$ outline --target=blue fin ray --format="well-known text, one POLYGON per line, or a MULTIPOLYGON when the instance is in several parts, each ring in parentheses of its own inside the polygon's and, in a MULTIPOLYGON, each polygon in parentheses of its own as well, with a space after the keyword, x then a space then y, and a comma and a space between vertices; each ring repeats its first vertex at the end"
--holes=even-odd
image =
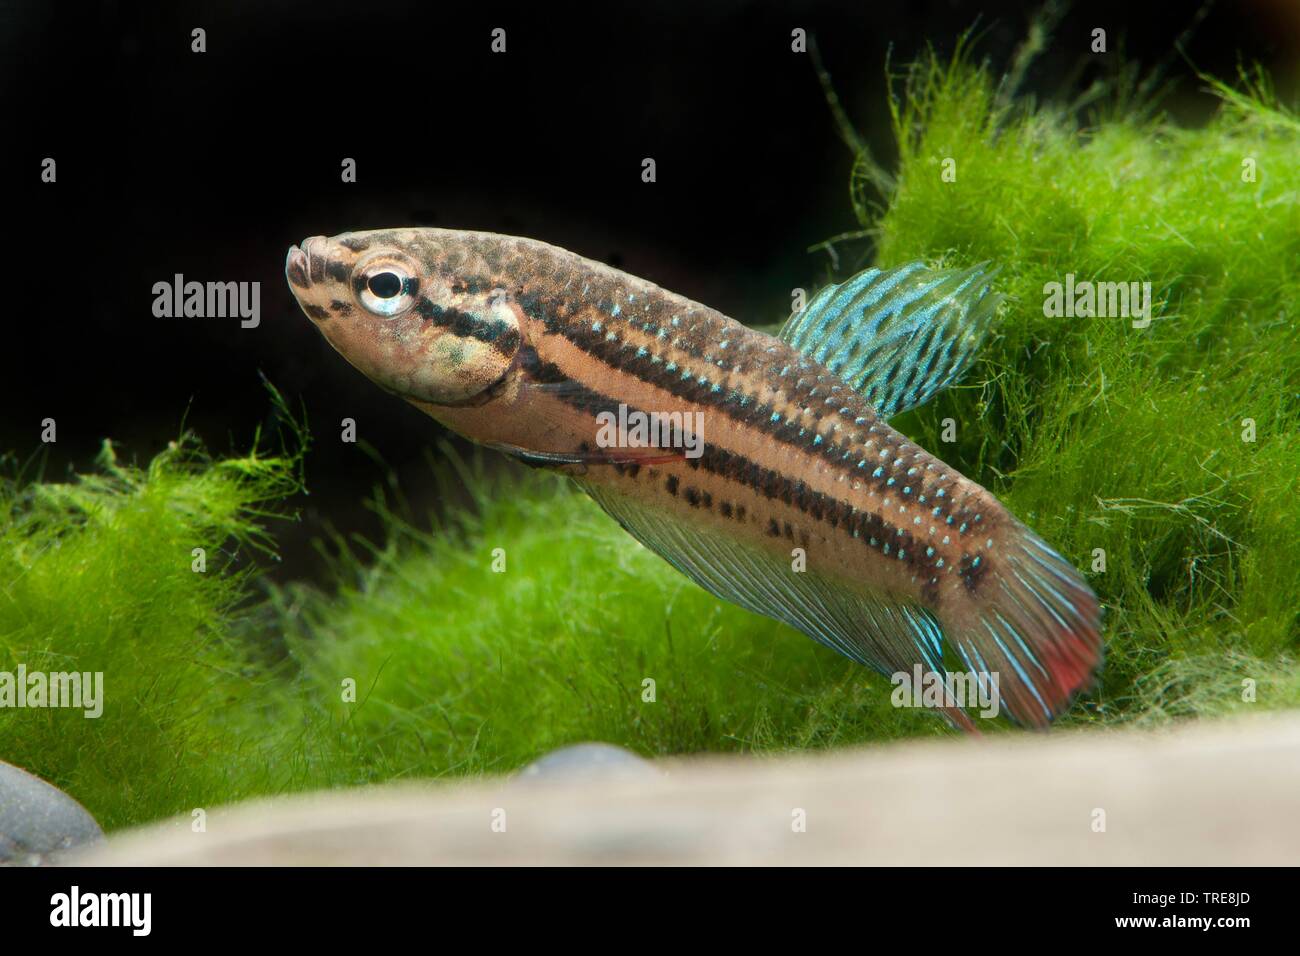
POLYGON ((715 534, 665 519, 662 513, 596 483, 574 480, 635 538, 715 596, 759 614, 784 622, 849 658, 886 675, 911 670, 915 663, 943 675, 942 632, 930 612, 901 596, 887 595, 861 584, 851 589, 810 568, 802 572, 792 572, 789 562, 754 546, 719 540, 715 534))
POLYGON ((1001 297, 988 290, 993 273, 985 271, 986 262, 964 270, 935 270, 916 262, 891 270, 868 269, 838 285, 828 285, 782 327, 778 337, 827 368, 866 397, 882 418, 888 418, 921 404, 962 375, 976 356, 1001 297))

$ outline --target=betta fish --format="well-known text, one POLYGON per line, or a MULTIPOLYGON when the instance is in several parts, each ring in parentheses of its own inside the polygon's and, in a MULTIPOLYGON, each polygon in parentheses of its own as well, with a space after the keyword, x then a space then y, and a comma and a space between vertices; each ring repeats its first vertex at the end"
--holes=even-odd
MULTIPOLYGON (((948 661, 959 659, 1018 724, 1045 727, 1091 680, 1101 661, 1100 607, 1078 571, 984 489, 886 423, 956 381, 972 362, 1000 301, 983 266, 943 270, 915 263, 891 270, 869 269, 819 292, 772 336, 647 281, 540 241, 478 232, 413 227, 308 238, 288 251, 285 275, 302 309, 337 352, 367 377, 457 433, 531 465, 565 472, 630 534, 716 597, 791 625, 821 643, 887 676, 913 672, 944 679, 948 661)), ((956 727, 975 729, 961 702, 946 692, 937 707, 956 727)))

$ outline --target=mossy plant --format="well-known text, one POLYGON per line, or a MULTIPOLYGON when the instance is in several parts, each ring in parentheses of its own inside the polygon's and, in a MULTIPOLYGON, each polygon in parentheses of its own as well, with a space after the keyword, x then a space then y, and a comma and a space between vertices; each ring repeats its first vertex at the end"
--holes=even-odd
POLYGON ((111 445, 105 442, 96 473, 71 483, 3 481, 0 490, 0 672, 102 673, 104 710, 95 718, 78 708, 0 708, 0 758, 63 786, 110 828, 258 791, 261 780, 245 787, 243 778, 256 777, 264 749, 279 744, 278 729, 265 740, 243 733, 259 684, 248 646, 233 633, 237 606, 247 598, 254 570, 231 560, 237 552, 270 547, 263 508, 296 487, 294 458, 258 454, 212 461, 190 440, 182 440, 155 458, 145 471, 120 464, 111 445))
MULTIPOLYGON (((390 539, 379 548, 333 540, 337 574, 332 586, 261 587, 253 564, 228 558, 274 542, 265 504, 297 486, 298 453, 210 460, 184 441, 140 472, 104 454, 99 475, 70 484, 12 482, 0 489, 0 670, 104 670, 107 702, 98 721, 74 711, 0 711, 0 756, 61 784, 112 828, 247 796, 366 781, 504 772, 569 741, 606 740, 649 754, 807 749, 949 733, 934 716, 891 707, 888 682, 783 626, 712 599, 628 536, 590 501, 551 475, 445 457, 438 470, 470 504, 433 525, 389 515, 390 539), (192 571, 192 548, 206 548, 207 571, 192 571)), ((907 73, 892 112, 901 156, 892 175, 861 155, 852 184, 853 201, 880 263, 994 261, 1007 302, 978 364, 964 382, 894 424, 994 493, 1086 572, 1106 607, 1107 660, 1099 684, 1061 723, 1103 726, 1299 706, 1300 473, 1300 166, 1300 124, 1256 82, 1239 91, 1218 84, 1224 107, 1204 129, 1188 130, 1117 108, 1081 128, 1067 112, 1018 106, 961 56, 951 65, 927 59, 907 73), (1070 273, 1080 280, 1152 283, 1153 321, 1142 329, 1126 319, 1045 316, 1044 287, 1070 273)))
POLYGON ((1294 658, 1300 638, 1300 266, 1300 120, 1277 105, 1260 77, 1243 77, 1244 92, 1207 79, 1224 104, 1212 123, 1193 131, 1111 110, 1087 128, 1045 108, 1025 111, 1004 103, 985 74, 958 60, 947 66, 928 60, 910 70, 892 111, 901 160, 877 221, 869 211, 870 159, 862 157, 854 183, 855 207, 877 234, 879 261, 890 265, 918 257, 999 263, 999 288, 1011 298, 992 342, 965 387, 953 389, 897 424, 999 495, 1009 507, 1085 570, 1106 563, 1090 580, 1106 606, 1107 662, 1100 691, 1074 715, 1117 718, 1241 705, 1247 681, 1274 706, 1299 704, 1294 658), (1151 282, 1153 305, 1150 326, 1123 318, 1063 318, 1044 315, 1045 287, 1068 276, 1091 281, 1151 282), (958 444, 945 448, 938 440, 946 417, 958 423, 958 444), (957 163, 954 182, 939 175, 945 157, 957 163), (1186 674, 1194 689, 1170 695, 1186 674))
POLYGON ((331 746, 350 755, 339 771, 356 779, 511 770, 556 746, 584 740, 610 741, 647 754, 799 748, 944 731, 938 721, 890 706, 887 693, 855 666, 776 623, 715 600, 634 540, 563 479, 513 470, 491 479, 471 462, 459 470, 477 505, 427 535, 389 514, 393 538, 385 550, 360 557, 345 550, 335 593, 292 587, 277 598, 292 654, 304 666, 299 691, 330 730, 331 746), (355 703, 344 699, 348 681, 355 681, 355 703))

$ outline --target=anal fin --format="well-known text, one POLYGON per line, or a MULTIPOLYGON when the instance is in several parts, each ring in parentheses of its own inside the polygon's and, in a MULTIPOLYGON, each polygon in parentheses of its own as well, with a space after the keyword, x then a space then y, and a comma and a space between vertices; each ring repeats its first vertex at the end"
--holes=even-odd
MULTIPOLYGON (((930 612, 901 596, 884 594, 864 585, 849 588, 812 569, 794 573, 788 561, 757 547, 676 521, 632 498, 594 482, 579 478, 576 482, 630 534, 713 595, 751 611, 787 623, 826 646, 886 676, 901 672, 910 674, 916 664, 943 677, 942 632, 930 612)), ((957 706, 940 707, 952 725, 974 733, 974 722, 957 706)))

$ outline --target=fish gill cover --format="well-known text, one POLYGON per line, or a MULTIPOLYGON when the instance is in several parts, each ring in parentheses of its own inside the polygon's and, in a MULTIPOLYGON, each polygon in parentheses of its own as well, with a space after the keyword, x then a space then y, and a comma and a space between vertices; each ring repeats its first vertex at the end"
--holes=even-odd
MULTIPOLYGON (((449 454, 435 466, 460 507, 438 518, 412 513, 389 488, 372 502, 389 530, 382 546, 339 536, 322 543, 334 566, 333 586, 272 585, 246 554, 275 547, 277 502, 312 480, 309 451, 288 413, 283 448, 214 459, 187 436, 143 468, 123 464, 107 444, 96 471, 66 483, 10 478, 0 489, 0 669, 109 670, 114 685, 100 722, 60 708, 0 720, 0 754, 67 789, 111 828, 256 794, 416 776, 462 776, 513 769, 558 744, 597 738, 650 754, 818 748, 949 732, 924 713, 891 706, 888 682, 781 626, 710 597, 621 531, 596 505, 554 477, 449 454)), ((888 172, 860 148, 849 195, 882 268, 918 259, 960 267, 991 259, 1008 302, 965 382, 894 421, 898 429, 957 464, 1082 569, 1104 605, 1107 660, 1099 682, 1057 725, 1094 727, 1300 706, 1300 507, 1300 343, 1296 312, 1300 294, 1300 123, 1253 73, 1230 85, 1211 80, 1222 106, 1204 127, 1186 130, 1152 113, 1149 101, 1115 97, 1083 126, 1074 110, 1027 103, 961 53, 950 61, 927 56, 900 73, 891 105, 899 162, 888 172), (1150 318, 1064 318, 1052 313, 1053 288, 1117 278, 1150 284, 1150 318)), ((836 282, 864 263, 839 262, 836 282)))

